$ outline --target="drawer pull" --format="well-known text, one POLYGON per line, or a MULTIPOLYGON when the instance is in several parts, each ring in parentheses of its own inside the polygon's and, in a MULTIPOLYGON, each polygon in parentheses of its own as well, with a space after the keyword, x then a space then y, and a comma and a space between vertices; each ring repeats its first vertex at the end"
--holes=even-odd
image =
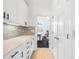
POLYGON ((29 44, 29 42, 26 43, 29 44))
POLYGON ((29 49, 29 46, 26 48, 29 49))
POLYGON ((57 37, 53 37, 57 40, 59 40, 61 38, 57 37))
POLYGON ((29 51, 27 51, 27 54, 29 54, 29 51))
POLYGON ((16 52, 12 55, 11 56, 12 59, 17 53, 18 55, 18 51, 16 52))
POLYGON ((21 57, 23 57, 23 52, 21 52, 21 57))
POLYGON ((32 41, 31 44, 32 46, 32 41))
POLYGON ((29 56, 26 58, 29 59, 29 56))

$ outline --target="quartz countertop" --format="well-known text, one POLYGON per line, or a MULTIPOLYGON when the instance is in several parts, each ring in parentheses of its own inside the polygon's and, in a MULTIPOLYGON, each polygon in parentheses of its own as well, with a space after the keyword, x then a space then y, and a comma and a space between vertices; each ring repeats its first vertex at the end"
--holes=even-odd
POLYGON ((34 35, 27 35, 25 36, 21 36, 13 38, 7 40, 3 40, 3 47, 4 45, 3 50, 3 55, 5 55, 18 46, 27 40, 28 42, 28 40, 32 40, 34 37, 34 35))

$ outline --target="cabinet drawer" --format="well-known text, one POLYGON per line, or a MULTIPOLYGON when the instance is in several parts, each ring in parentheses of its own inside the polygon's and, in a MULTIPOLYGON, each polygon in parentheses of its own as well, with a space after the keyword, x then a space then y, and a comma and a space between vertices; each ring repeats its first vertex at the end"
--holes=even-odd
POLYGON ((16 59, 17 57, 20 59, 20 50, 18 46, 17 48, 14 49, 8 53, 4 56, 4 59, 16 59), (18 56, 19 56, 19 57, 18 57, 18 56))

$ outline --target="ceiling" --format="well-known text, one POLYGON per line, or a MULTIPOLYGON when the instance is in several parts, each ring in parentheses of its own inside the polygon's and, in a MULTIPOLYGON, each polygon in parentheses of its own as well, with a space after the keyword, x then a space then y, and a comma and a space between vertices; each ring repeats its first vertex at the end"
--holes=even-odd
MULTIPOLYGON (((64 8, 66 7, 66 0, 25 0, 26 3, 29 7, 29 12, 34 15, 41 15, 46 16, 51 14, 51 12, 54 16, 54 14, 58 14, 63 13, 64 10, 68 8, 64 8)), ((70 0, 67 0, 67 4, 68 2, 70 0)), ((69 4, 71 4, 70 2, 69 4)))
POLYGON ((25 0, 26 3, 29 7, 30 11, 32 14, 41 15, 48 15, 49 14, 51 9, 50 10, 51 6, 52 2, 51 4, 52 0, 25 0))

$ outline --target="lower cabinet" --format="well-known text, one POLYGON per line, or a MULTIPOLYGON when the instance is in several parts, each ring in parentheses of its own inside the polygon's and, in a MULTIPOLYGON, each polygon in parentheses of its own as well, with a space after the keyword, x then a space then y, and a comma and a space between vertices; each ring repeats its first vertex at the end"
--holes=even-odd
POLYGON ((10 52, 6 54, 3 58, 6 59, 30 59, 31 55, 33 51, 32 45, 33 46, 32 44, 34 43, 31 41, 26 41, 14 49, 10 52))
POLYGON ((16 48, 4 56, 4 59, 21 59, 20 53, 20 49, 18 48, 16 48))

